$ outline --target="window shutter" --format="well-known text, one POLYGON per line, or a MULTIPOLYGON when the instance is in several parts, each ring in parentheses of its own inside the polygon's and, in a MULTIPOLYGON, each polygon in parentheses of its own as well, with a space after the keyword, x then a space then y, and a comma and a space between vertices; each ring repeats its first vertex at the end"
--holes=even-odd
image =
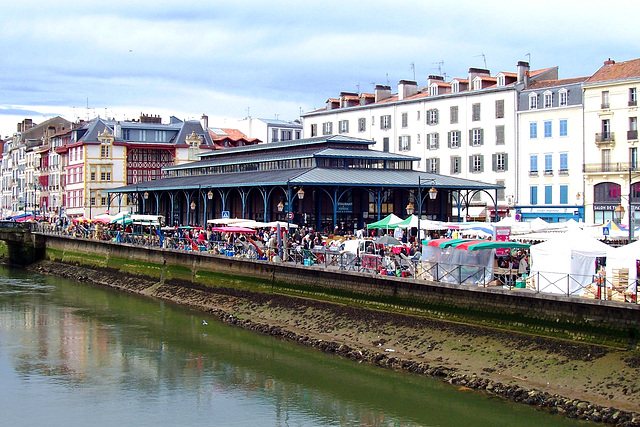
POLYGON ((438 109, 435 109, 434 111, 435 113, 435 117, 434 124, 438 124, 439 120, 439 113, 438 109))
POLYGON ((384 124, 383 116, 380 116, 380 129, 384 129, 384 127, 383 122, 384 124))
POLYGON ((497 171, 497 154, 492 154, 492 171, 497 171))
POLYGON ((504 158, 504 171, 507 171, 508 169, 508 154, 506 153, 505 152, 503 156, 504 158))
POLYGON ((436 162, 435 173, 438 174, 440 173, 440 159, 438 158, 436 158, 435 161, 436 162))
POLYGON ((411 136, 407 136, 407 145, 406 150, 409 151, 410 151, 411 147, 411 136))
POLYGON ((435 136, 435 148, 438 149, 439 149, 439 133, 436 133, 435 136))
POLYGON ((473 172, 473 156, 469 156, 469 172, 473 172))
POLYGON ((473 129, 469 130, 469 145, 472 146, 473 146, 473 130, 471 130, 473 129))
POLYGON ((448 148, 452 148, 452 131, 449 131, 448 134, 448 148))
POLYGON ((455 163, 455 157, 452 156, 450 159, 450 174, 454 174, 455 172, 455 167, 454 169, 455 163))
POLYGON ((483 145, 484 141, 483 134, 484 129, 479 129, 480 143, 480 145, 483 145))
POLYGON ((398 137, 398 151, 402 151, 403 147, 402 146, 402 137, 398 137))
POLYGON ((484 156, 482 155, 479 156, 480 160, 480 172, 484 172, 484 156))

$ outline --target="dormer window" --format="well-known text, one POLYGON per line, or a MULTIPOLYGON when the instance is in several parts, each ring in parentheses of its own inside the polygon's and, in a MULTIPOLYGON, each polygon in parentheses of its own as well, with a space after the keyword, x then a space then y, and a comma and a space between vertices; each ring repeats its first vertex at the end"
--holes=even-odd
POLYGON ((564 89, 564 88, 559 91, 559 106, 564 106, 568 105, 568 93, 567 89, 564 89))
POLYGON ((502 87, 505 86, 505 76, 501 74, 497 76, 497 85, 498 87, 502 87))
POLYGON ((553 104, 553 93, 550 91, 546 91, 544 94, 544 108, 552 108, 553 104))
POLYGON ((429 94, 430 96, 434 96, 438 95, 438 86, 435 84, 433 84, 429 86, 429 94))
POLYGON ((473 81, 473 90, 478 90, 482 89, 482 80, 480 77, 476 77, 473 81))
POLYGON ((453 81, 452 84, 452 93, 458 93, 459 91, 459 82, 457 81, 453 81))
POLYGON ((538 95, 535 93, 531 93, 529 96, 529 108, 530 110, 537 109, 538 107, 538 95))

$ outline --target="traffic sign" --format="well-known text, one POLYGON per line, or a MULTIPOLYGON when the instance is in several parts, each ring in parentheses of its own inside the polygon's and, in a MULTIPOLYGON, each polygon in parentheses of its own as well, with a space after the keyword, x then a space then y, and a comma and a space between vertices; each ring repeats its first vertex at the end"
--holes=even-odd
POLYGON ((603 227, 603 234, 604 236, 608 236, 610 234, 609 231, 609 227, 605 227, 607 226, 603 227))
POLYGON ((222 218, 230 218, 230 214, 229 211, 222 211, 222 218))
POLYGON ((287 218, 288 220, 292 220, 294 217, 294 213, 292 212, 288 212, 287 214, 287 218))

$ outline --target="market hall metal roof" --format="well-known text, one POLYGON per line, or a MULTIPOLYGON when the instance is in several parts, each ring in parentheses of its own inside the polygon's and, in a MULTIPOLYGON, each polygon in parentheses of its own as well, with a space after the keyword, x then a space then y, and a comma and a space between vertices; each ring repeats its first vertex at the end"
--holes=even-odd
POLYGON ((401 170, 375 169, 345 169, 323 168, 308 168, 304 169, 286 169, 267 171, 260 171, 238 172, 223 174, 203 175, 169 178, 149 181, 108 190, 108 193, 133 193, 145 191, 160 191, 193 190, 209 188, 237 188, 263 186, 275 186, 298 185, 321 186, 362 187, 406 188, 417 188, 419 184, 419 178, 421 186, 433 186, 439 189, 464 190, 499 189, 505 188, 499 185, 424 172, 401 170))
MULTIPOLYGON (((339 158, 352 159, 354 158, 363 159, 399 161, 418 161, 419 157, 405 155, 386 152, 382 152, 360 149, 316 147, 286 150, 284 153, 280 151, 263 153, 259 152, 254 152, 243 155, 239 153, 237 156, 232 156, 221 158, 211 158, 207 157, 202 160, 164 168, 164 170, 174 170, 195 169, 214 166, 221 166, 231 164, 241 164, 270 161, 309 158, 339 158)), ((228 148, 220 151, 226 151, 230 148, 228 148)))

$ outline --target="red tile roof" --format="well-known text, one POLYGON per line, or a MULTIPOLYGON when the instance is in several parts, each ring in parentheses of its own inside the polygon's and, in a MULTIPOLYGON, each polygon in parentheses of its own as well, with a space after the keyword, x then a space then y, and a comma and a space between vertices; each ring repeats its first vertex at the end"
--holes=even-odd
POLYGON ((627 79, 627 78, 640 77, 640 58, 619 63, 607 64, 609 60, 595 73, 588 79, 586 83, 590 83, 603 81, 627 79))
POLYGON ((342 97, 344 100, 351 101, 359 101, 359 96, 355 95, 346 95, 342 97))
POLYGON ((517 79, 517 73, 507 72, 501 72, 497 74, 501 74, 505 76, 506 77, 516 77, 517 79))
POLYGON ((557 67, 548 67, 548 68, 537 70, 530 71, 529 74, 530 77, 534 77, 540 74, 542 74, 555 68, 557 67))
POLYGON ((547 80, 533 81, 527 89, 539 89, 558 86, 571 84, 584 82, 590 77, 578 77, 574 78, 563 79, 551 80, 547 80))
POLYGON ((375 98, 375 94, 371 93, 361 93, 360 96, 362 98, 375 98))

